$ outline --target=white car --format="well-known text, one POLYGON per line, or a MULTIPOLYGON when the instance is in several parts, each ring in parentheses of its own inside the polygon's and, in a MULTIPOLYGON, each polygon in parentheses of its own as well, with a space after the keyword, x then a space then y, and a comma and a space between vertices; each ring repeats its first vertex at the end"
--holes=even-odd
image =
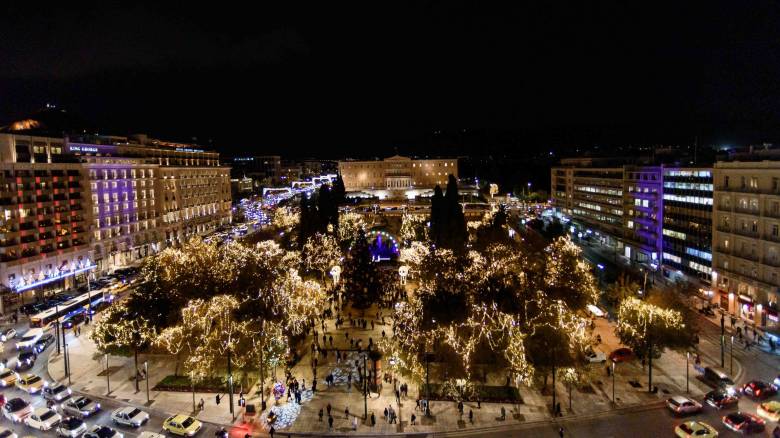
POLYGON ((57 428, 57 435, 63 437, 75 438, 80 436, 87 431, 87 427, 85 422, 78 418, 73 417, 69 417, 61 421, 57 428))
POLYGON ((51 430, 54 427, 61 421, 62 417, 57 413, 51 409, 42 406, 41 408, 37 408, 28 416, 24 419, 24 423, 29 427, 43 431, 51 430))
POLYGON ((3 414, 7 419, 15 423, 21 422, 24 418, 30 414, 31 410, 30 404, 26 401, 20 398, 14 398, 7 401, 3 408, 2 407, 3 414))
POLYGON ((17 334, 16 330, 13 328, 8 328, 0 330, 0 341, 5 342, 9 340, 14 338, 17 334))
POLYGON ((683 415, 697 413, 702 411, 702 405, 696 401, 687 397, 681 396, 675 396, 667 399, 667 406, 671 411, 677 415, 683 415))
POLYGON ((110 427, 102 425, 94 425, 89 432, 85 433, 82 438, 122 438, 125 436, 116 430, 110 427))
POLYGON ((22 337, 16 344, 17 350, 30 349, 34 347, 38 340, 42 337, 43 333, 42 329, 35 328, 37 329, 32 329, 26 332, 22 337))
POLYGON ((142 431, 138 436, 138 438, 166 438, 165 435, 160 434, 158 433, 147 431, 142 431))
POLYGON ((114 410, 111 414, 111 418, 114 423, 134 427, 139 427, 147 422, 150 418, 149 414, 137 408, 131 407, 124 407, 114 410))
POLYGON ((607 358, 605 353, 601 351, 597 350, 590 349, 584 353, 589 363, 605 363, 607 358))

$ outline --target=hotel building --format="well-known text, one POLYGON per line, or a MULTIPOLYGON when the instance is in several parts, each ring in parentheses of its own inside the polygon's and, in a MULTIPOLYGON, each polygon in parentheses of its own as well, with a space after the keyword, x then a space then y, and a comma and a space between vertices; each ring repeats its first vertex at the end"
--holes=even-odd
POLYGON ((398 198, 413 197, 433 189, 436 185, 445 186, 450 174, 458 178, 458 168, 457 159, 453 158, 445 159, 414 159, 397 155, 383 160, 361 161, 339 161, 338 166, 347 191, 361 191, 374 193, 380 197, 398 198))
MULTIPOLYGON (((142 137, 94 137, 68 138, 35 136, 12 133, 0 133, 0 282, 5 288, 30 295, 73 285, 76 276, 91 270, 104 271, 133 262, 168 245, 175 245, 193 235, 209 231, 231 221, 229 168, 220 165, 218 153, 204 151, 192 145, 171 143, 142 137)), ((4 301, 14 300, 19 294, 9 294, 4 301)))
POLYGON ((763 161, 745 162, 716 162, 714 169, 715 198, 713 220, 713 270, 712 277, 720 305, 733 314, 762 326, 778 329, 778 288, 780 284, 780 161, 763 161))
POLYGON ((572 220, 573 229, 587 238, 593 238, 633 263, 639 263, 654 271, 660 266, 663 275, 669 278, 681 273, 708 280, 711 272, 710 263, 711 256, 709 227, 712 202, 712 184, 711 171, 707 169, 694 169, 660 166, 614 165, 607 161, 588 159, 566 159, 551 171, 552 200, 557 211, 572 220))

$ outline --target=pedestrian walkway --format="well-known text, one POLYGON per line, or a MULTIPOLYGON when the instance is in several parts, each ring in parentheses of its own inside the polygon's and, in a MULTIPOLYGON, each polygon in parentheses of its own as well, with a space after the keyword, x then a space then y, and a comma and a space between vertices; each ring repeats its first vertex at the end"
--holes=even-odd
MULTIPOLYGON (((395 384, 408 383, 408 395, 397 400, 393 383, 383 383, 378 392, 372 392, 364 399, 358 380, 359 370, 363 364, 354 348, 358 338, 365 350, 369 339, 376 343, 383 335, 392 337, 392 328, 386 311, 384 320, 376 318, 377 308, 365 311, 366 328, 350 326, 349 321, 336 330, 334 318, 317 327, 317 345, 327 348, 327 356, 317 352, 317 388, 312 392, 314 377, 312 352, 310 348, 289 372, 302 386, 300 403, 288 398, 286 391, 273 393, 273 384, 287 385, 283 371, 279 370, 265 383, 267 408, 253 424, 241 424, 241 407, 236 407, 237 418, 235 424, 256 435, 265 435, 269 429, 267 418, 271 411, 277 416, 274 424, 276 431, 291 433, 352 433, 356 424, 358 434, 418 433, 448 431, 467 431, 551 419, 552 394, 523 386, 518 389, 523 401, 515 404, 464 402, 463 415, 458 411, 457 402, 432 400, 430 419, 417 407, 418 386, 402 378, 395 384), (385 408, 391 407, 397 415, 397 421, 391 423, 384 415, 385 408), (324 378, 333 375, 333 385, 327 385, 324 378), (327 413, 328 403, 331 407, 332 426, 327 413), (337 359, 336 350, 345 354, 345 358, 337 359)), ((174 374, 176 364, 167 356, 141 355, 138 363, 149 362, 149 402, 147 402, 146 381, 141 381, 139 391, 135 389, 133 357, 109 357, 109 382, 106 378, 105 356, 97 355, 95 345, 87 338, 92 326, 86 326, 78 339, 68 333, 68 345, 74 390, 99 396, 106 396, 150 410, 192 414, 202 421, 228 425, 233 423, 226 398, 217 406, 214 393, 195 393, 195 404, 204 399, 204 410, 193 412, 193 393, 154 391, 154 386, 163 377, 174 374), (112 392, 106 395, 108 383, 112 392)), ((660 389, 654 394, 647 391, 647 372, 637 363, 619 364, 616 368, 613 404, 613 380, 606 370, 606 364, 593 364, 586 383, 570 387, 558 380, 555 388, 562 415, 594 415, 618 408, 657 402, 672 394, 685 393, 685 356, 667 351, 653 365, 654 384, 660 389)), ((619 346, 613 327, 606 319, 596 319, 594 335, 601 335, 602 342, 594 347, 607 354, 619 346)), ((62 355, 51 354, 48 371, 54 380, 66 381, 62 355)), ((690 374, 690 395, 698 397, 708 389, 696 380, 691 363, 690 374)), ((246 403, 261 407, 259 385, 246 391, 246 403)), ((505 384, 506 375, 487 374, 486 384, 498 386, 505 384)), ((353 318, 360 318, 360 311, 352 311, 353 318)), ((307 343, 314 339, 311 333, 307 343)))

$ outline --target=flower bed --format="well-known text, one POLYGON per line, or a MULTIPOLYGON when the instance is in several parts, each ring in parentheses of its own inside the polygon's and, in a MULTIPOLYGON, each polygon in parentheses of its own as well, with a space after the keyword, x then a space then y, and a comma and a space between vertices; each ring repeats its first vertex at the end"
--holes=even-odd
MULTIPOLYGON (((523 400, 517 388, 504 386, 477 386, 475 394, 465 397, 464 400, 476 402, 478 398, 481 402, 490 402, 511 403, 522 404, 523 400)), ((450 395, 442 394, 442 385, 436 384, 430 384, 430 396, 431 400, 446 400, 453 401, 457 399, 450 395)), ((425 383, 420 386, 419 393, 421 398, 425 398, 427 395, 425 383)))

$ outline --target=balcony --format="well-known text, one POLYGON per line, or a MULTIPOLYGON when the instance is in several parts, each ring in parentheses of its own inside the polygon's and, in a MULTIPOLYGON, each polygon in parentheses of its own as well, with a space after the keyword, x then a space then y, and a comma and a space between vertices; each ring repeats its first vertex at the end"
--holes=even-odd
POLYGON ((751 215, 752 216, 759 216, 761 211, 757 208, 749 208, 735 207, 734 210, 735 213, 751 215))
POLYGON ((732 255, 736 257, 740 258, 754 262, 758 262, 758 256, 754 254, 750 254, 744 253, 734 252, 732 255))

